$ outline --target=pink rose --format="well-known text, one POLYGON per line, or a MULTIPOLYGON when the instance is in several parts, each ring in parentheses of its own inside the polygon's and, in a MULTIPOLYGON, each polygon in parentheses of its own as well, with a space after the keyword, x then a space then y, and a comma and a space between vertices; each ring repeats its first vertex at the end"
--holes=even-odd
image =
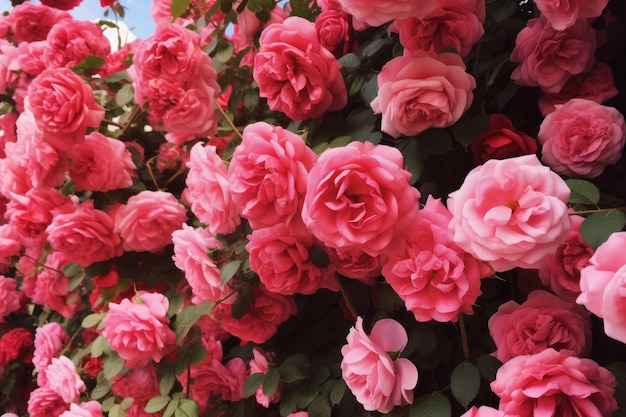
POLYGON ((621 157, 626 140, 626 126, 623 115, 615 108, 601 105, 592 100, 580 99, 573 99, 564 104, 556 106, 556 110, 548 115, 541 124, 538 137, 542 145, 542 161, 552 168, 555 172, 568 176, 587 178, 593 178, 599 176, 604 170, 607 165, 615 164, 621 157))
POLYGON ((55 24, 62 20, 72 20, 72 16, 68 12, 59 10, 42 4, 28 2, 24 2, 14 7, 9 14, 9 20, 12 38, 15 43, 42 41, 46 39, 48 33, 55 24))
POLYGON ((122 240, 122 246, 125 251, 140 251, 157 252, 172 242, 172 233, 180 228, 187 219, 186 208, 170 192, 145 190, 138 194, 131 196, 125 205, 115 212, 115 221, 114 232, 119 234, 122 240))
POLYGON ((489 263, 497 271, 504 271, 517 267, 536 270, 544 257, 554 253, 560 245, 564 243, 570 228, 570 221, 567 207, 570 191, 564 180, 541 163, 534 154, 501 160, 489 160, 484 165, 474 168, 466 177, 460 189, 450 194, 447 204, 453 216, 453 221, 450 227, 454 234, 454 241, 463 249, 478 259, 489 263))
POLYGON ((580 225, 584 219, 582 216, 570 215, 571 227, 565 243, 557 248, 555 253, 544 258, 539 267, 539 277, 542 283, 551 289, 555 294, 564 299, 574 301, 581 294, 580 283, 581 273, 582 269, 589 265, 589 260, 595 251, 586 243, 580 234, 580 225))
POLYGON ((5 158, 6 154, 4 150, 6 143, 15 142, 17 141, 16 122, 18 118, 19 114, 15 112, 11 112, 4 114, 0 115, 0 158, 5 158))
MULTIPOLYGON (((80 63, 89 56, 94 56, 105 58, 110 53, 111 45, 101 28, 97 24, 90 21, 82 20, 70 20, 63 21, 53 26, 47 36, 46 41, 48 47, 43 50, 43 56, 42 60, 46 63, 46 68, 52 68, 65 67, 70 68, 80 63)), ((87 73, 95 73, 98 69, 89 69, 87 73)))
POLYGON ((74 363, 67 356, 61 356, 52 359, 50 363, 45 370, 47 382, 46 386, 50 388, 60 396, 66 403, 73 403, 78 401, 81 392, 85 391, 86 385, 81 379, 76 370, 74 363))
POLYGON ((260 48, 254 60, 253 78, 258 83, 260 96, 267 99, 270 109, 285 113, 291 120, 302 120, 321 117, 325 112, 341 110, 347 104, 347 91, 340 69, 340 65, 332 54, 319 43, 314 23, 300 17, 291 16, 280 23, 272 24, 264 29, 260 38, 260 48))
POLYGON ((17 281, 14 279, 0 275, 0 299, 2 300, 2 304, 0 304, 0 325, 6 323, 6 317, 10 314, 19 310, 21 306, 20 303, 20 293, 16 290, 17 286, 17 281))
POLYGON ((186 146, 179 144, 169 142, 165 142, 160 145, 158 150, 157 167, 160 173, 164 173, 167 171, 183 171, 190 158, 190 153, 186 146))
POLYGON ((109 303, 109 310, 103 321, 104 326, 101 334, 107 339, 111 348, 119 354, 126 362, 126 366, 133 368, 144 366, 151 359, 158 363, 173 348, 176 342, 176 335, 169 327, 170 320, 166 316, 169 305, 169 301, 163 294, 140 291, 132 300, 125 298, 119 303, 109 303))
POLYGON ((408 0, 377 0, 373 1, 353 0, 338 0, 342 8, 356 18, 370 26, 380 26, 392 20, 402 18, 413 15, 421 16, 430 13, 438 7, 438 0, 422 0, 418 1, 408 0))
POLYGON ((48 235, 48 240, 53 249, 69 255, 71 259, 83 266, 87 266, 93 263, 108 260, 121 255, 123 251, 119 235, 114 232, 114 224, 112 218, 106 213, 93 207, 93 200, 87 200, 73 210, 55 215, 52 221, 45 231, 48 235))
POLYGON ((28 89, 28 94, 26 106, 33 114, 39 127, 43 132, 46 140, 59 150, 65 152, 70 150, 75 144, 83 142, 88 127, 98 127, 104 116, 104 109, 95 100, 93 92, 83 79, 67 68, 53 68, 45 70, 33 80, 28 89))
POLYGON ((130 370, 128 373, 114 376, 112 382, 111 391, 116 395, 125 398, 132 398, 138 402, 148 401, 152 398, 160 395, 159 385, 160 383, 160 376, 154 363, 149 363, 144 367, 130 370))
POLYGON ((603 319, 604 329, 606 335, 616 340, 626 343, 626 264, 616 271, 614 275, 608 283, 603 293, 601 310, 600 312, 603 319))
POLYGON ((383 255, 373 256, 369 255, 358 248, 344 249, 328 248, 326 250, 331 262, 335 266, 337 273, 346 277, 359 280, 369 285, 373 285, 376 279, 380 274, 383 266, 387 261, 387 257, 383 255))
POLYGON ((306 191, 308 174, 318 158, 299 136, 285 129, 262 122, 257 122, 246 127, 243 132, 243 141, 234 151, 228 171, 228 175, 232 199, 242 216, 247 218, 253 229, 289 223, 299 216, 306 191))
POLYGON ((352 24, 351 16, 343 11, 330 9, 322 11, 315 21, 315 27, 320 44, 332 53, 335 57, 339 58, 354 49, 356 45, 355 33, 352 24))
POLYGON ((440 201, 429 196, 425 206, 420 211, 416 222, 411 226, 403 251, 393 255, 383 267, 382 273, 386 280, 405 303, 407 310, 413 312, 417 321, 426 322, 433 320, 442 322, 457 321, 459 313, 473 314, 472 307, 481 293, 481 279, 492 272, 489 267, 462 250, 454 243, 452 233, 448 231, 452 216, 440 201))
POLYGON ((376 256, 389 252, 397 239, 416 218, 419 209, 418 200, 420 196, 419 192, 409 184, 410 173, 403 169, 403 158, 398 149, 383 145, 374 145, 370 143, 353 142, 344 147, 331 148, 324 151, 309 174, 307 189, 302 212, 302 219, 309 230, 327 246, 339 249, 359 249, 372 256, 376 256))
POLYGON ((35 77, 46 69, 46 64, 43 59, 44 51, 49 47, 46 41, 37 41, 29 43, 23 42, 18 45, 18 56, 17 58, 20 69, 30 76, 35 77))
POLYGON ((579 19, 595 18, 601 15, 609 0, 570 0, 565 2, 557 0, 536 0, 535 4, 541 13, 555 30, 563 30, 572 25, 579 19))
POLYGON ((491 383, 491 389, 500 399, 499 409, 508 416, 531 417, 566 416, 578 417, 601 416, 608 417, 618 407, 614 395, 616 383, 615 377, 606 369, 589 359, 583 359, 573 356, 569 352, 546 349, 537 354, 517 356, 506 363, 497 371, 496 380, 491 383))
POLYGON ((460 417, 506 417, 505 413, 498 410, 487 406, 483 406, 477 407, 473 406, 465 413, 460 417))
POLYGON ((211 234, 228 234, 233 232, 242 221, 232 198, 226 166, 218 155, 214 146, 204 146, 199 142, 191 148, 189 161, 186 165, 189 169, 185 182, 187 187, 184 193, 184 198, 189 201, 191 210, 207 227, 211 234))
POLYGON ((572 355, 584 357, 589 355, 592 346, 591 329, 591 322, 588 313, 583 309, 572 302, 563 300, 557 296, 542 290, 537 290, 530 293, 526 301, 520 305, 513 300, 502 304, 489 320, 489 330, 497 348, 495 355, 500 361, 505 362, 516 356, 535 354, 549 348, 572 351, 572 355))
POLYGON ((418 373, 416 367, 407 358, 399 358, 393 361, 389 353, 402 351, 408 342, 408 337, 406 331, 401 324, 391 319, 383 319, 376 322, 373 327, 369 336, 364 331, 362 317, 357 317, 355 327, 351 328, 347 338, 347 344, 340 349, 343 357, 341 364, 342 376, 347 386, 367 411, 378 411, 382 413, 388 413, 396 406, 413 403, 413 392, 418 380, 418 373))
POLYGON ((0 39, 0 93, 5 94, 12 94, 9 90, 13 90, 18 85, 20 67, 19 60, 19 50, 12 44, 4 39, 0 39))
POLYGON ((569 78, 588 71, 592 68, 595 59, 594 54, 596 47, 596 36, 594 30, 587 20, 579 20, 573 25, 562 31, 558 31, 552 28, 544 16, 527 21, 527 26, 518 33, 515 46, 511 54, 511 61, 519 64, 514 70, 510 77, 518 84, 524 86, 539 86, 544 93, 555 93, 561 90, 569 78))
POLYGON ((48 387, 40 387, 32 391, 28 400, 28 406, 27 410, 30 417, 43 417, 58 416, 67 410, 69 406, 55 391, 48 387))
POLYGON ((288 16, 284 9, 277 4, 270 11, 270 15, 269 20, 263 22, 246 6, 241 12, 237 14, 237 25, 239 29, 239 33, 243 38, 248 46, 255 47, 255 41, 258 34, 266 27, 274 23, 279 23, 285 20, 288 16))
POLYGON ((35 370, 38 374, 37 382, 41 386, 46 385, 46 381, 45 370, 54 358, 59 356, 63 346, 69 339, 64 330, 58 322, 51 322, 39 327, 35 330, 34 344, 33 363, 35 370))
MULTIPOLYGON (((249 371, 248 375, 252 375, 258 373, 266 374, 269 369, 269 365, 268 361, 273 361, 275 355, 264 351, 260 348, 256 347, 252 350, 253 356, 248 365, 249 367, 249 371)), ((268 408, 270 403, 275 403, 279 401, 281 396, 283 383, 279 385, 274 393, 271 397, 265 394, 264 394, 262 386, 258 388, 255 394, 255 398, 258 404, 262 405, 263 407, 268 408)))
POLYGON ((98 401, 92 400, 93 401, 83 402, 79 404, 70 404, 70 409, 62 413, 59 417, 103 417, 103 414, 101 405, 98 401))
POLYGON ((131 66, 128 64, 129 58, 133 56, 136 51, 140 41, 140 39, 136 39, 126 44, 120 49, 115 51, 111 51, 106 57, 106 61, 102 66, 98 68, 98 75, 102 78, 107 78, 116 73, 127 69, 131 66))
POLYGON ((393 137, 402 135, 411 136, 433 127, 441 128, 449 126, 456 122, 471 105, 473 98, 472 91, 476 85, 474 78, 466 72, 466 67, 459 55, 450 53, 432 55, 425 52, 416 52, 414 56, 403 56, 394 58, 386 63, 378 75, 378 96, 370 103, 374 113, 382 113, 381 129, 393 137))

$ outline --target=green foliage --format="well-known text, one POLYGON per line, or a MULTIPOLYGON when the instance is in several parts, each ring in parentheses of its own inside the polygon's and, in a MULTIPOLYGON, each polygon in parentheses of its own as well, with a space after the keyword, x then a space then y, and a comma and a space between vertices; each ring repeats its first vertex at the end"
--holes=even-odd
POLYGON ((606 241, 611 234, 622 230, 626 223, 626 213, 619 210, 606 210, 591 214, 585 218, 580 227, 580 231, 581 235, 587 244, 589 244, 595 251, 602 243, 606 241))
POLYGON ((571 191, 569 202, 571 204, 576 204, 596 206, 596 208, 600 200, 600 191, 596 185, 588 181, 580 179, 567 179, 566 182, 571 191))
POLYGON ((410 417, 451 417, 451 407, 448 398, 438 393, 424 395, 416 399, 410 411, 410 417))
POLYGON ((451 375, 450 382, 450 388, 455 399, 465 407, 467 408, 471 401, 475 399, 478 394, 480 386, 480 374, 476 366, 469 362, 461 362, 454 370, 451 375))

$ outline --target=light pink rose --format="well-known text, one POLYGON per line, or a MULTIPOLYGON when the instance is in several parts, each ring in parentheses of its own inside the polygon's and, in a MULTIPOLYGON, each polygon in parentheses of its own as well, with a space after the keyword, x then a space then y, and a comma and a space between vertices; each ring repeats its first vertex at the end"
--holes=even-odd
POLYGON ((526 27, 519 32, 516 39, 516 44, 511 54, 510 61, 519 64, 510 76, 516 83, 522 86, 536 86, 541 88, 544 93, 555 93, 561 90, 569 78, 588 71, 592 68, 595 59, 594 54, 596 47, 596 35, 589 22, 583 19, 562 31, 554 30, 543 16, 529 20, 526 27))
POLYGON ((59 356, 63 346, 69 339, 64 330, 58 322, 51 322, 39 327, 35 330, 34 344, 33 363, 35 371, 38 373, 37 381, 39 386, 46 386, 46 381, 45 370, 54 358, 59 356))
POLYGON ((0 324, 6 324, 6 317, 10 314, 19 310, 20 308, 20 293, 16 290, 17 286, 17 281, 13 278, 5 277, 4 275, 0 275, 0 299, 3 301, 0 305, 0 324))
POLYGON ((39 387, 30 393, 27 410, 30 417, 43 417, 58 416, 67 410, 69 406, 55 391, 48 387, 39 387))
MULTIPOLYGON (((269 352, 265 352, 261 348, 255 347, 252 352, 254 357, 248 362, 249 369, 248 376, 257 373, 266 374, 269 369, 269 365, 268 361, 273 361, 275 355, 269 352)), ((271 397, 263 393, 263 386, 259 387, 255 393, 255 398, 258 404, 262 405, 263 407, 268 408, 270 403, 275 403, 279 401, 281 397, 283 386, 284 384, 280 383, 273 395, 271 397)))
POLYGON ((70 409, 62 413, 59 417, 103 417, 103 414, 101 404, 97 401, 93 400, 91 401, 85 402, 78 404, 70 404, 70 409))
POLYGON ((418 380, 418 373, 416 367, 406 358, 391 359, 389 353, 402 351, 408 342, 408 337, 406 331, 401 324, 391 319, 383 319, 376 322, 372 328, 370 335, 366 334, 363 328, 363 321, 361 317, 357 317, 355 327, 351 328, 347 337, 347 344, 340 349, 343 357, 341 364, 342 376, 347 386, 367 411, 378 411, 382 413, 388 413, 396 406, 413 403, 413 392, 418 380))
MULTIPOLYGON (((43 50, 43 60, 46 64, 47 68, 54 68, 65 67, 70 68, 80 63, 89 56, 94 56, 104 58, 110 53, 111 49, 110 43, 100 27, 96 23, 85 20, 67 20, 56 24, 51 29, 46 38, 46 42, 48 47, 43 50)), ((87 73, 95 73, 98 69, 89 69, 87 73)))
POLYGON ((307 187, 307 180, 309 172, 316 162, 317 157, 301 137, 280 127, 261 122, 257 122, 246 127, 243 132, 243 141, 234 151, 228 170, 231 195, 234 203, 243 217, 247 218, 253 229, 290 223, 294 217, 299 217, 307 187))
POLYGON ((72 20, 72 16, 68 12, 60 10, 40 4, 28 2, 24 2, 14 7, 9 14, 9 18, 12 40, 16 43, 42 41, 46 39, 48 33, 55 24, 62 20, 72 20))
POLYGON ((593 178, 599 176, 608 165, 614 164, 621 158, 626 139, 626 126, 623 115, 615 108, 601 105, 592 100, 580 99, 573 99, 562 105, 557 105, 555 111, 546 116, 540 127, 538 138, 542 145, 542 161, 552 168, 555 172, 568 176, 587 178, 593 178))
POLYGON ((472 90, 476 87, 475 79, 467 73, 465 65, 459 55, 451 53, 432 55, 425 52, 415 52, 414 56, 404 56, 393 58, 384 65, 378 76, 378 96, 370 103, 374 113, 382 113, 381 130, 394 137, 404 135, 411 136, 433 127, 442 128, 455 123, 471 105, 473 98, 472 90))
POLYGON ((615 274, 608 283, 604 291, 602 299, 601 316, 603 318, 604 330, 607 336, 626 344, 626 266, 623 266, 614 273, 615 274))
POLYGON ((298 411, 300 412, 295 412, 288 415, 287 417, 309 417, 309 413, 306 411, 298 411))
POLYGON ((186 165, 189 169, 185 182, 187 187, 184 192, 184 198, 189 202, 191 210, 198 218, 202 222, 207 225, 209 232, 214 235, 219 234, 228 234, 234 232, 241 222, 237 209, 232 199, 226 165, 218 155, 215 146, 205 145, 198 143, 191 148, 189 161, 186 165))
POLYGON ((450 226, 454 234, 454 241, 462 248, 478 259, 487 262, 497 271, 505 271, 517 267, 536 270, 544 257, 554 253, 560 245, 564 243, 570 228, 570 221, 567 207, 570 191, 565 181, 547 167, 542 165, 535 155, 527 155, 503 160, 489 160, 484 165, 474 168, 466 177, 460 189, 450 194, 446 204, 453 216, 453 221, 450 226))
POLYGON ((497 348, 495 355, 501 362, 505 362, 516 356, 534 354, 549 348, 572 351, 574 356, 584 357, 589 355, 592 347, 591 326, 589 315, 585 310, 572 302, 563 300, 557 296, 542 290, 535 290, 529 294, 527 300, 520 305, 513 301, 509 301, 501 305, 496 312, 489 319, 489 330, 497 348))
POLYGON ((119 234, 122 240, 122 247, 127 251, 140 251, 157 252, 172 242, 172 233, 180 228, 187 219, 186 208, 170 192, 145 190, 138 194, 131 196, 125 205, 115 212, 115 221, 114 232, 119 234))
POLYGON ((125 298, 119 303, 109 303, 109 310, 103 321, 104 326, 101 334, 107 339, 111 348, 119 354, 126 362, 126 366, 133 368, 145 366, 150 359, 159 362, 174 346, 176 342, 176 335, 169 327, 170 320, 166 315, 169 305, 169 301, 163 294, 140 291, 132 300, 125 298))
POLYGON ((69 154, 70 163, 69 174, 76 187, 76 191, 99 191, 104 192, 116 189, 130 187, 132 183, 132 178, 136 173, 136 167, 132 161, 131 155, 123 142, 117 139, 106 137, 98 132, 93 132, 86 136, 84 142, 73 147, 69 154))
POLYGON ((12 266, 12 262, 8 259, 19 254, 22 247, 19 238, 12 228, 9 224, 0 225, 0 266, 12 266))
POLYGON ((392 20, 414 15, 422 16, 429 13, 438 7, 438 0, 422 0, 418 1, 408 0, 338 0, 342 8, 356 18, 370 26, 380 26, 392 20))
POLYGON ((53 249, 69 255, 73 260, 83 266, 87 266, 93 263, 108 260, 121 255, 123 251, 119 235, 115 233, 113 220, 107 213, 94 208, 93 200, 87 200, 71 211, 66 212, 55 215, 52 221, 45 231, 48 235, 48 241, 53 249))
POLYGON ((138 402, 148 401, 152 398, 160 395, 159 385, 160 383, 160 376, 154 363, 149 363, 144 367, 130 370, 128 373, 114 376, 112 382, 111 391, 116 395, 125 398, 132 398, 138 402))
POLYGON ((267 99, 270 109, 285 113, 291 120, 302 120, 321 117, 325 112, 341 110, 347 104, 347 92, 337 59, 319 43, 314 23, 300 17, 292 16, 279 23, 275 23, 265 28, 260 37, 260 48, 254 60, 253 74, 254 80, 258 83, 260 96, 267 99))
POLYGON ((464 251, 453 241, 453 235, 448 229, 453 217, 440 201, 429 196, 425 206, 420 210, 417 220, 411 227, 402 251, 390 257, 388 262, 383 266, 382 273, 386 280, 405 303, 407 310, 412 311, 417 321, 426 322, 433 320, 442 322, 457 321, 459 314, 473 314, 473 306, 481 292, 481 279, 492 272, 488 266, 464 251))
POLYGON ((52 358, 50 363, 45 370, 47 382, 46 386, 50 388, 60 396, 65 402, 70 403, 77 402, 80 397, 80 393, 85 391, 86 386, 78 374, 74 364, 67 356, 60 356, 56 358, 52 358))
POLYGON ((418 201, 420 193, 408 184, 411 174, 403 168, 403 158, 398 149, 383 145, 374 145, 370 143, 353 142, 344 147, 330 148, 323 152, 309 174, 307 189, 302 212, 302 219, 309 230, 327 246, 339 249, 359 249, 373 257, 391 251, 398 238, 416 218, 419 208, 418 201))
POLYGON ((51 68, 45 70, 34 79, 28 89, 26 108, 33 113, 37 124, 44 134, 45 139, 59 150, 65 152, 70 150, 75 144, 83 142, 88 127, 98 127, 104 116, 104 109, 96 103, 93 91, 79 76, 67 68, 51 68))
POLYGON ((479 407, 473 406, 465 413, 460 417, 507 417, 502 411, 486 406, 481 406, 479 407))
POLYGON ((558 296, 569 301, 575 301, 581 292, 580 286, 581 270, 589 265, 589 260, 595 251, 586 243, 580 234, 580 225, 584 219, 582 216, 574 215, 570 215, 571 227, 565 243, 557 248, 555 253, 544 258, 539 267, 539 277, 542 283, 558 296))
POLYGON ((608 0, 570 0, 566 1, 552 0, 535 0, 535 4, 541 13, 550 23, 555 30, 563 30, 572 25, 579 19, 595 18, 601 15, 603 10, 608 3, 608 0))
POLYGON ((618 407, 614 396, 616 379, 609 371, 590 359, 583 359, 573 356, 569 352, 547 349, 537 354, 517 356, 506 363, 497 371, 496 380, 491 383, 491 389, 500 399, 499 409, 508 416, 529 417, 571 416, 576 417, 602 416, 607 417, 618 407))

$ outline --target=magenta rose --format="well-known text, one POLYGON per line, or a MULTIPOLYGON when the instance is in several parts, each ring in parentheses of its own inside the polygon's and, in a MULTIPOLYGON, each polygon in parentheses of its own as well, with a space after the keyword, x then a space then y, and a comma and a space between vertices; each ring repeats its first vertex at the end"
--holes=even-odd
POLYGON ((579 20, 573 25, 561 31, 554 30, 544 16, 529 20, 526 27, 518 33, 515 46, 511 54, 510 61, 519 64, 514 70, 510 77, 518 84, 524 86, 539 86, 544 93, 555 93, 561 90, 569 78, 588 71, 592 68, 595 59, 594 54, 596 47, 596 36, 594 30, 587 20, 579 20))
POLYGON ((582 417, 597 416, 609 417, 618 407, 614 396, 616 379, 609 371, 590 359, 582 359, 571 355, 569 351, 557 351, 550 348, 533 355, 524 355, 513 358, 498 369, 495 381, 491 383, 491 389, 500 399, 499 409, 508 416, 527 417, 539 417, 562 416, 582 417))
POLYGON ((321 117, 326 111, 339 111, 347 104, 347 92, 337 59, 319 43, 314 24, 306 19, 294 16, 286 19, 281 23, 275 23, 265 28, 260 37, 260 48, 254 59, 253 78, 258 83, 260 96, 267 99, 270 109, 285 113, 291 120, 302 120, 321 117))
POLYGON ((393 137, 402 135, 411 136, 433 127, 441 128, 449 126, 456 122, 471 105, 473 98, 472 91, 476 85, 474 78, 466 72, 466 67, 459 55, 451 53, 432 55, 425 52, 416 52, 414 56, 403 56, 394 58, 386 63, 378 75, 378 96, 370 103, 374 113, 382 113, 381 129, 393 137))
POLYGON ((370 334, 366 334, 363 328, 363 321, 361 317, 357 317, 355 326, 351 328, 347 337, 347 344, 341 348, 342 360, 341 364, 342 376, 347 386, 367 411, 378 411, 382 413, 388 413, 396 406, 409 404, 413 402, 413 392, 418 380, 418 374, 416 366, 405 358, 392 359, 390 353, 401 352, 408 342, 408 337, 405 329, 397 321, 390 319, 383 319, 376 322, 372 328, 370 334))
POLYGON ((28 92, 26 106, 33 114, 39 127, 43 132, 45 139, 62 152, 68 151, 76 144, 83 142, 88 127, 98 127, 104 116, 104 109, 96 103, 93 91, 79 76, 66 67, 45 70, 33 80, 28 88, 28 92))
POLYGON ((370 143, 353 142, 344 147, 328 149, 322 153, 309 175, 302 216, 303 221, 309 230, 327 246, 339 249, 359 249, 372 256, 377 256, 391 251, 398 238, 416 218, 419 208, 418 200, 420 196, 419 192, 409 184, 411 174, 403 168, 403 158, 398 149, 383 145, 374 145, 370 143))
POLYGON ((601 15, 603 10, 608 3, 608 0, 570 0, 566 1, 554 0, 535 0, 535 4, 541 13, 555 30, 563 30, 572 25, 579 19, 595 18, 601 15))
POLYGON ((358 0, 338 0, 342 8, 357 19, 365 23, 370 26, 380 26, 392 20, 402 18, 413 15, 424 15, 430 13, 438 7, 438 0, 422 0, 418 1, 408 0, 372 0, 368 1, 358 0))
POLYGON ((520 305, 513 300, 502 304, 489 320, 489 330, 497 348, 495 355, 500 361, 505 362, 516 356, 535 354, 549 348, 572 351, 573 355, 584 357, 589 355, 592 346, 591 329, 591 322, 588 313, 582 308, 572 302, 563 300, 557 296, 542 290, 535 290, 529 294, 527 300, 520 305))
POLYGON ((81 392, 86 391, 86 386, 78 374, 74 363, 67 356, 60 356, 56 358, 53 358, 45 370, 47 382, 46 386, 50 388, 60 396, 66 403, 75 403, 80 397, 81 392))
POLYGON ((169 301, 163 294, 140 291, 132 300, 127 298, 122 299, 120 303, 109 303, 109 310, 103 321, 102 335, 107 339, 112 349, 118 353, 120 357, 126 361, 126 366, 132 369, 143 366, 151 359, 158 363, 176 344, 176 334, 169 328, 170 320, 166 315, 169 305, 169 301))
POLYGON ((541 163, 534 154, 501 160, 490 159, 483 165, 473 169, 466 177, 460 189, 450 194, 447 204, 453 216, 451 229, 454 233, 454 241, 462 248, 478 259, 489 263, 497 271, 505 271, 517 267, 532 269, 538 268, 544 257, 555 252, 560 245, 564 243, 570 228, 570 222, 567 204, 570 194, 570 190, 564 180, 541 163))
POLYGON ((580 99, 573 99, 564 104, 556 106, 556 110, 548 115, 541 124, 538 137, 542 145, 542 161, 552 168, 555 172, 568 176, 587 178, 593 178, 599 176, 608 165, 614 164, 621 158, 626 139, 626 126, 623 115, 615 108, 601 105, 592 100, 580 99))

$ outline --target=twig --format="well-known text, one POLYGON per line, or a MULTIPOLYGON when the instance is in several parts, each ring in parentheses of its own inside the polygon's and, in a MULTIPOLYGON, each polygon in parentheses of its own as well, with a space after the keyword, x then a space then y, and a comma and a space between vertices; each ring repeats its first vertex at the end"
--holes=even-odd
POLYGON ((466 329, 464 319, 464 315, 460 313, 459 318, 459 326, 462 344, 462 348, 465 360, 467 360, 470 356, 469 347, 466 329))
POLYGON ((626 207, 622 206, 624 207, 620 207, 601 209, 595 209, 589 210, 577 211, 569 213, 571 215, 582 215, 591 214, 608 211, 626 211, 626 207))
POLYGON ((222 117, 227 123, 234 133, 235 135, 239 140, 241 142, 243 139, 242 135, 236 127, 233 122, 227 115, 221 107, 217 101, 217 100, 213 95, 212 99, 215 106, 217 110, 220 114, 222 117))
POLYGON ((358 313, 352 302, 350 297, 342 281, 341 282, 341 278, 338 274, 334 274, 339 287, 340 291, 348 309, 353 316, 354 318, 358 317, 358 313))

